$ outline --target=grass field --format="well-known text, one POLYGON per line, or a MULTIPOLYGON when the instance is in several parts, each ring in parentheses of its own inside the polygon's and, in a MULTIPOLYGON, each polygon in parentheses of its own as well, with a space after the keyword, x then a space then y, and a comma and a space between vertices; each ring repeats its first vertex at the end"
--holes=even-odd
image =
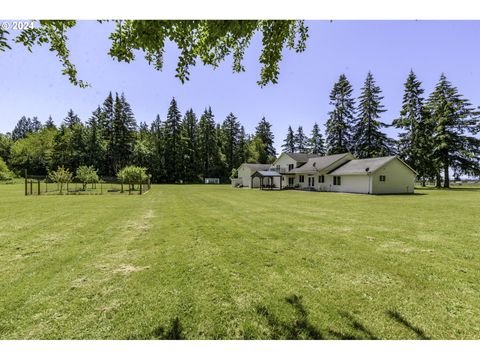
POLYGON ((289 191, 272 192, 217 186, 154 185, 148 194, 141 196, 24 196, 22 184, 0 186, 0 339, 173 339, 453 339, 480 338, 480 187, 449 190, 418 190, 414 196, 377 196, 289 191))

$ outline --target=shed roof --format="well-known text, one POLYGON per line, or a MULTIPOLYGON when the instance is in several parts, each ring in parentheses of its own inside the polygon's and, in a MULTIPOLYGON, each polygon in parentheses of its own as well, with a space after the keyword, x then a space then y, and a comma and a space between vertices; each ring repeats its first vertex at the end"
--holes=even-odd
POLYGON ((289 174, 302 173, 317 172, 322 170, 326 168, 342 158, 346 156, 351 153, 344 153, 342 154, 338 154, 325 156, 321 156, 315 155, 314 157, 310 157, 306 163, 288 172, 289 174))
POLYGON ((389 156, 385 157, 381 157, 364 159, 352 160, 343 165, 329 173, 332 175, 366 175, 369 173, 373 173, 384 166, 391 161, 395 159, 400 161, 408 168, 413 172, 416 173, 413 169, 396 156, 389 156))

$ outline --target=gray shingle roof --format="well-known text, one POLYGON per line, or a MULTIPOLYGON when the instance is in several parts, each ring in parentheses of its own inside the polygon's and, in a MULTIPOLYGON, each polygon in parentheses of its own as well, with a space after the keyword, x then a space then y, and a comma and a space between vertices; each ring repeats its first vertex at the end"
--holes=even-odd
POLYGON ((293 159, 298 162, 301 162, 306 163, 310 157, 317 157, 319 156, 315 154, 297 153, 287 153, 285 154, 289 156, 293 159))
POLYGON ((268 170, 273 166, 270 164, 261 164, 243 163, 245 164, 241 164, 246 166, 252 170, 256 171, 263 170, 268 170))
POLYGON ((352 160, 329 173, 332 175, 367 175, 367 173, 372 173, 379 169, 385 165, 392 160, 396 158, 396 156, 389 156, 385 157, 371 158, 366 159, 352 160))
POLYGON ((342 158, 348 155, 350 153, 344 153, 342 154, 338 154, 325 156, 321 156, 315 155, 314 157, 310 157, 305 164, 302 165, 297 168, 291 170, 287 173, 293 174, 298 173, 308 173, 317 172, 322 170, 326 168, 342 158))

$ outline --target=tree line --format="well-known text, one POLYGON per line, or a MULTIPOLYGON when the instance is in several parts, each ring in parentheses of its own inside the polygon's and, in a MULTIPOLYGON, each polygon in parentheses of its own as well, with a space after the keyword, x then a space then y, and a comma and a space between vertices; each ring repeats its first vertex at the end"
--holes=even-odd
MULTIPOLYGON (((211 108, 207 107, 199 117, 191 108, 182 114, 175 99, 171 100, 165 121, 158 114, 150 125, 144 122, 137 123, 133 111, 124 94, 109 94, 85 123, 74 113, 71 109, 57 128, 51 117, 43 124, 36 118, 21 117, 11 133, 0 134, 0 156, 9 168, 20 174, 25 168, 30 174, 47 175, 49 170, 61 167, 76 169, 81 165, 94 166, 102 176, 115 176, 121 168, 131 164, 147 168, 155 183, 191 183, 202 182, 204 178, 213 176, 227 182, 241 163, 272 163, 276 155, 271 125, 264 117, 260 120, 253 134, 246 134, 245 129, 233 113, 228 114, 222 122, 217 122, 211 108)), ((314 124, 311 133, 307 135, 301 126, 294 132, 290 125, 281 149, 287 152, 303 152, 322 155, 352 152, 357 158, 397 155, 417 171, 421 180, 434 180, 438 186, 448 187, 452 169, 455 175, 480 175, 480 141, 476 136, 480 130, 479 113, 442 74, 435 88, 428 98, 424 98, 422 85, 412 70, 406 79, 400 115, 389 124, 380 121, 385 110, 381 89, 369 71, 357 100, 353 96, 353 87, 343 73, 332 88, 330 95, 330 110, 323 135, 318 124, 314 124), (382 130, 393 126, 401 131, 397 139, 389 138, 382 130)))

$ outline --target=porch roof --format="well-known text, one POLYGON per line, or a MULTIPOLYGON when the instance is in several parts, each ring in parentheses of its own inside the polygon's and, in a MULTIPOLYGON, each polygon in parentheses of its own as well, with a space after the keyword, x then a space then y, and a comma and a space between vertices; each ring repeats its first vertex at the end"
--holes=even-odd
POLYGON ((283 176, 279 173, 275 171, 256 171, 251 175, 252 179, 254 177, 263 177, 261 178, 268 177, 279 177, 283 176))

